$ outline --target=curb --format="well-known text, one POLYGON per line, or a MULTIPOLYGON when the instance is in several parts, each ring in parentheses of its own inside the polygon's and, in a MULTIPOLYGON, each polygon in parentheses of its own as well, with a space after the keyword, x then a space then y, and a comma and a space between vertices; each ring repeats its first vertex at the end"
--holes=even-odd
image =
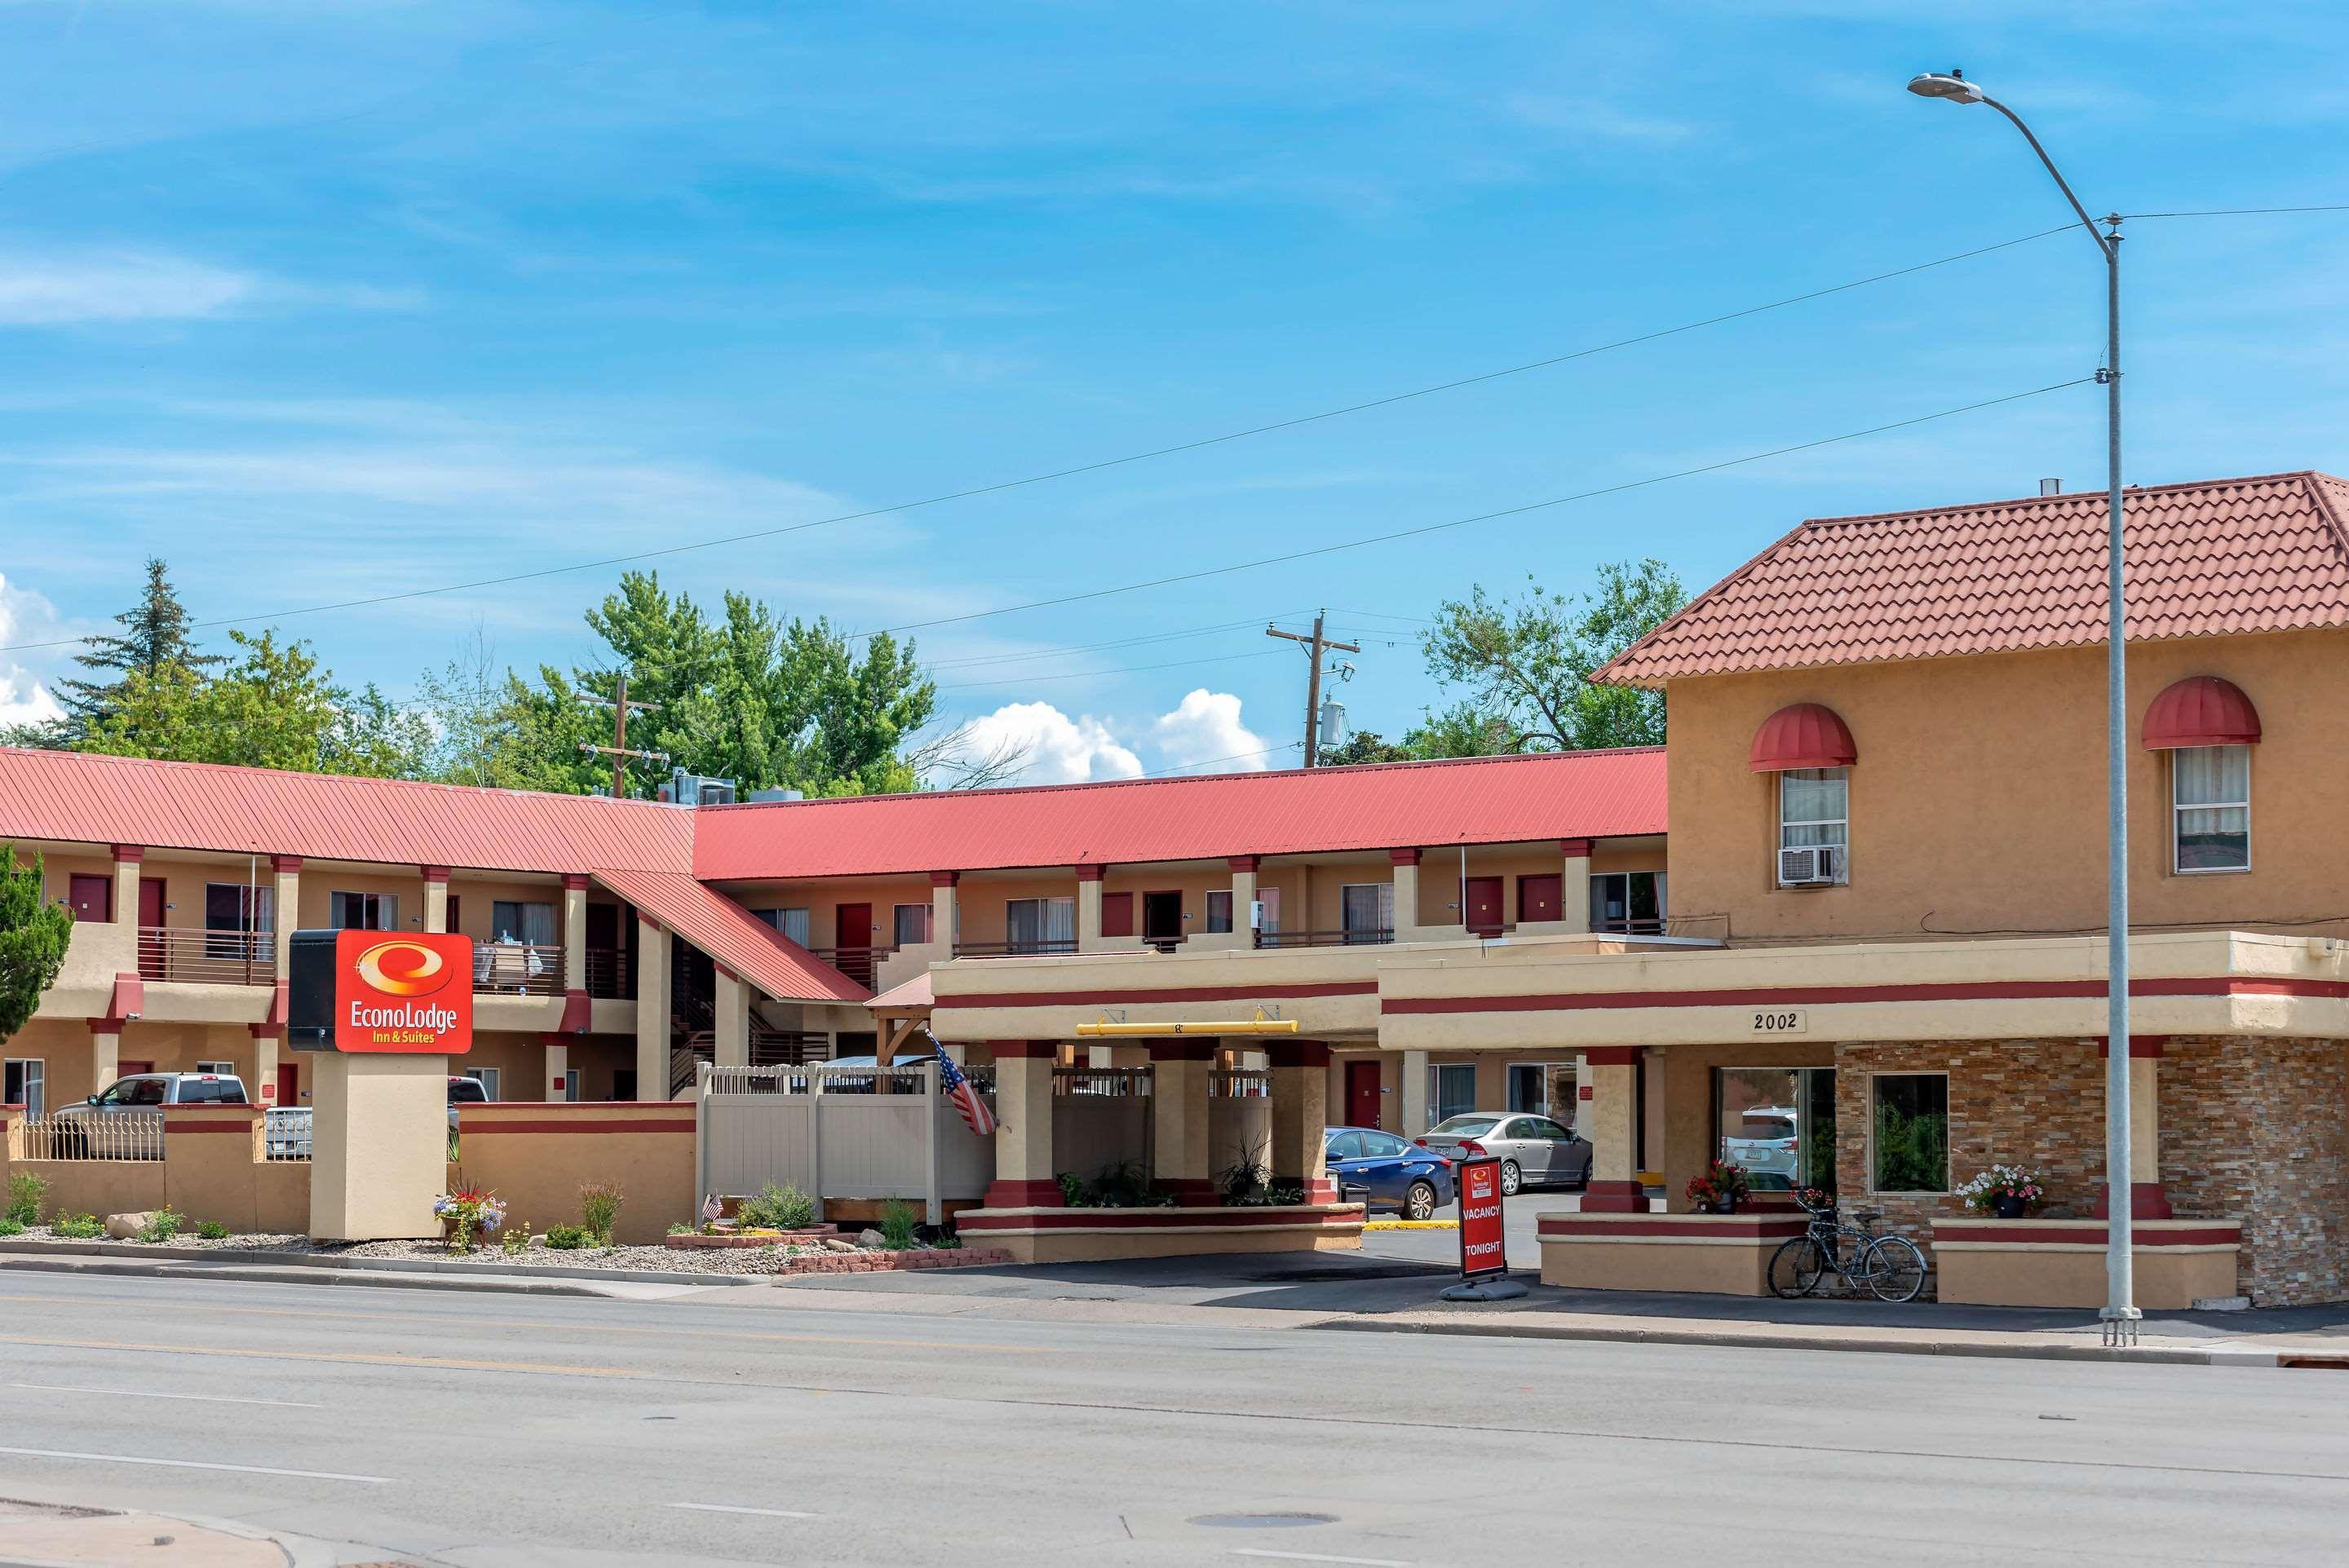
MULTIPOLYGON (((301 1281, 306 1274, 358 1272, 445 1274, 475 1281, 518 1281, 575 1280, 599 1283, 690 1285, 757 1285, 769 1277, 672 1270, 596 1269, 576 1265, 548 1264, 510 1268, 439 1259, 406 1259, 308 1254, 244 1249, 148 1246, 132 1253, 94 1243, 30 1243, 0 1241, 0 1266, 46 1258, 84 1258, 118 1269, 170 1264, 187 1264, 282 1271, 301 1281)), ((178 1278, 206 1272, 204 1266, 176 1269, 178 1278)))
POLYGON ((1892 1340, 1853 1335, 1826 1337, 1773 1333, 1737 1333, 1716 1330, 1557 1325, 1523 1322, 1522 1312, 1509 1317, 1440 1322, 1381 1320, 1371 1315, 1327 1319, 1299 1326, 1321 1331, 1429 1335, 1481 1337, 1847 1352, 1941 1357, 2275 1368, 2294 1359, 2291 1353, 2222 1346, 2208 1348, 2155 1346, 2107 1350, 2100 1346, 1953 1340, 1892 1340))
POLYGON ((236 1265, 204 1267, 162 1261, 15 1258, 0 1259, 0 1273, 37 1272, 67 1275, 172 1279, 199 1279, 225 1282, 531 1295, 605 1300, 614 1298, 590 1284, 563 1281, 534 1282, 506 1275, 482 1279, 453 1279, 438 1275, 375 1277, 368 1274, 236 1265))

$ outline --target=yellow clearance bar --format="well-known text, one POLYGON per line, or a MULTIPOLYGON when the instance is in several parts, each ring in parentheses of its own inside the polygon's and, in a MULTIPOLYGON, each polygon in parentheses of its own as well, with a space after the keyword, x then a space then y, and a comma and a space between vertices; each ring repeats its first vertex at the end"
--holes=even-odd
POLYGON ((1112 1023, 1106 1019, 1076 1025, 1077 1035, 1085 1037, 1161 1037, 1184 1035, 1237 1036, 1294 1035, 1299 1032, 1299 1021, 1291 1019, 1275 1020, 1267 1018, 1259 1009, 1251 1021, 1112 1023))

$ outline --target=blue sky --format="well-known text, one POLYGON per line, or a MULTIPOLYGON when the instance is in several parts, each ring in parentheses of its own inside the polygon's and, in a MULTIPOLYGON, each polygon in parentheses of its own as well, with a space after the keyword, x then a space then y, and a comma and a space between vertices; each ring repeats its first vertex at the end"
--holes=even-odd
MULTIPOLYGON (((0 644, 77 635, 129 603, 142 555, 163 554, 199 615, 240 617, 773 528, 1195 438, 1543 357, 2034 232, 2067 211, 2003 121, 1903 94, 1910 72, 1959 64, 2031 118, 2095 211, 2349 203, 2349 29, 2323 5, 1735 4, 1716 5, 1005 5, 39 4, 0 5, 0 644)), ((709 600, 731 586, 859 631, 929 622, 1588 490, 2039 387, 2093 371, 2101 350, 2101 271, 2076 232, 1646 346, 1193 453, 658 562, 664 580, 709 600)), ((2029 493, 2042 475, 2099 482, 2102 404, 2082 387, 1950 420, 1423 539, 916 633, 955 716, 1038 740, 1034 780, 1174 769, 1295 739, 1304 660, 1259 631, 1321 605, 1366 645, 1345 696, 1354 723, 1396 734, 1439 695, 1420 667, 1413 620, 1474 583, 1582 587, 1595 563, 1653 553, 1702 587, 1804 517, 2029 493)), ((2134 222, 2128 226, 2129 479, 2138 483, 2348 463, 2348 213, 2134 222)), ((607 569, 283 621, 345 676, 404 695, 480 628, 504 662, 571 664, 592 651, 579 614, 617 575, 607 569)), ((0 717, 37 710, 67 653, 0 651, 0 717)))

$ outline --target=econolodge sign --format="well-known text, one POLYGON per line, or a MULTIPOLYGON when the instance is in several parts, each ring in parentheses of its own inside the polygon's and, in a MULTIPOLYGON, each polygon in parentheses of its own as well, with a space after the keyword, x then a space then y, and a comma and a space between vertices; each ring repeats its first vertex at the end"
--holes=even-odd
POLYGON ((473 1035, 472 939, 460 934, 341 930, 295 934, 288 1042, 295 1047, 353 1053, 461 1055, 469 1053, 473 1035))
POLYGON ((1459 1230, 1463 1279, 1472 1281, 1506 1274, 1506 1238, 1499 1158, 1482 1157, 1459 1162, 1459 1230))

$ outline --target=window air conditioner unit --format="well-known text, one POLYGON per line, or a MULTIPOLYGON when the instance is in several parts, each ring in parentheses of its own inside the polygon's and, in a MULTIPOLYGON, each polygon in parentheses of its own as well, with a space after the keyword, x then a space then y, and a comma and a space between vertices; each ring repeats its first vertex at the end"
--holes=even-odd
POLYGON ((1821 846, 1811 848, 1789 848, 1779 851, 1778 881, 1780 886, 1804 886, 1833 884, 1843 880, 1845 851, 1838 846, 1821 846))

